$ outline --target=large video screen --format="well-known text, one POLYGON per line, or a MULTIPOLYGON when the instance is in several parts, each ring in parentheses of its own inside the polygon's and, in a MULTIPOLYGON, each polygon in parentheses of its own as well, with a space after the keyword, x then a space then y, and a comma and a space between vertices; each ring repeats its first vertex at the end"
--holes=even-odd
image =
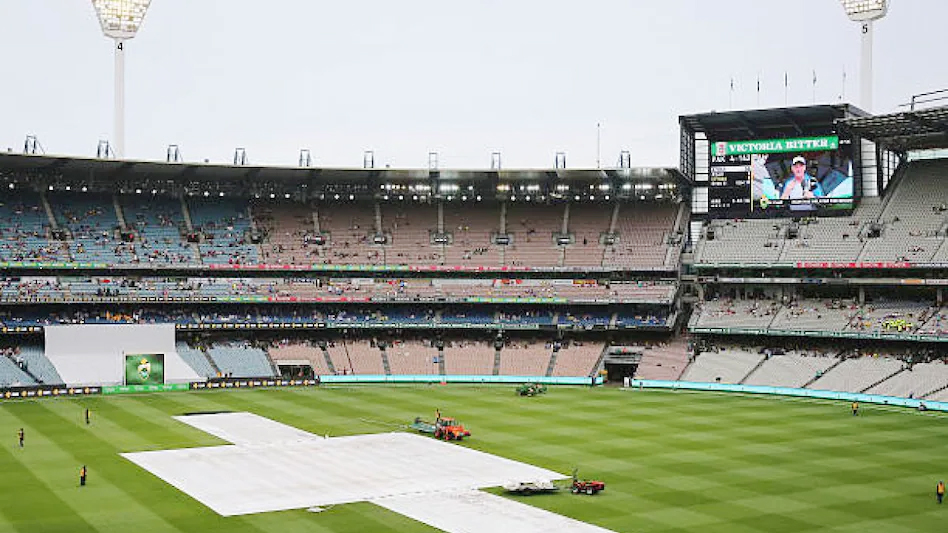
POLYGON ((749 217, 825 215, 850 212, 854 207, 855 181, 851 143, 836 136, 784 139, 712 142, 710 153, 709 214, 722 217, 749 217))
POLYGON ((164 384, 164 354, 126 354, 125 359, 125 385, 143 385, 164 384))

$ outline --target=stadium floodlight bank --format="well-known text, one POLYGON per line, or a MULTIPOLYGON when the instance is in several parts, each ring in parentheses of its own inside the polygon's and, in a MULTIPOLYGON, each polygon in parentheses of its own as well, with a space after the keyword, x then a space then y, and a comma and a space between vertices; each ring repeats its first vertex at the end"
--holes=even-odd
POLYGON ((123 158, 125 141, 124 108, 124 55, 125 41, 135 37, 143 21, 151 0, 91 0, 95 9, 104 35, 114 40, 115 45, 114 90, 114 151, 116 158, 123 158))

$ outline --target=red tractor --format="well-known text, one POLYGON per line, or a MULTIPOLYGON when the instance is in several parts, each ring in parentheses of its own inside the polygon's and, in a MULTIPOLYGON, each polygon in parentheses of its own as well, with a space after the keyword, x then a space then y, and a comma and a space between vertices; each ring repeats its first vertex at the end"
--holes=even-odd
POLYGON ((471 434, 460 422, 453 418, 439 417, 436 420, 434 434, 435 438, 446 440, 455 440, 459 441, 464 439, 464 437, 469 437, 471 434))
POLYGON ((594 480, 580 480, 577 475, 577 470, 574 470, 572 479, 571 492, 574 494, 579 494, 594 495, 605 489, 605 482, 594 480))

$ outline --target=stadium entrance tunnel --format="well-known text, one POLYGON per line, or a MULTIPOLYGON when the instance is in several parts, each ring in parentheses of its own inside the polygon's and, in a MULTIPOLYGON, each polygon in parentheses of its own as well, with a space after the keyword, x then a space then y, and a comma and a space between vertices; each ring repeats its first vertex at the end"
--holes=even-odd
POLYGON ((633 379, 639 363, 623 362, 608 362, 604 364, 606 372, 606 380, 609 382, 623 383, 626 378, 633 379))

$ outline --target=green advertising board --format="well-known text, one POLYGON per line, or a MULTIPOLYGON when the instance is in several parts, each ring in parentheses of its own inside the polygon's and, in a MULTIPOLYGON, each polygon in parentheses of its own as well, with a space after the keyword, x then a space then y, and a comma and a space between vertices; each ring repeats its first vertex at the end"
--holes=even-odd
POLYGON ((164 383, 164 354, 125 354, 125 385, 159 385, 164 383))
POLYGON ((712 155, 717 156, 759 154, 795 152, 808 152, 837 150, 839 146, 839 136, 826 136, 824 137, 809 137, 782 139, 714 142, 712 148, 712 155))

